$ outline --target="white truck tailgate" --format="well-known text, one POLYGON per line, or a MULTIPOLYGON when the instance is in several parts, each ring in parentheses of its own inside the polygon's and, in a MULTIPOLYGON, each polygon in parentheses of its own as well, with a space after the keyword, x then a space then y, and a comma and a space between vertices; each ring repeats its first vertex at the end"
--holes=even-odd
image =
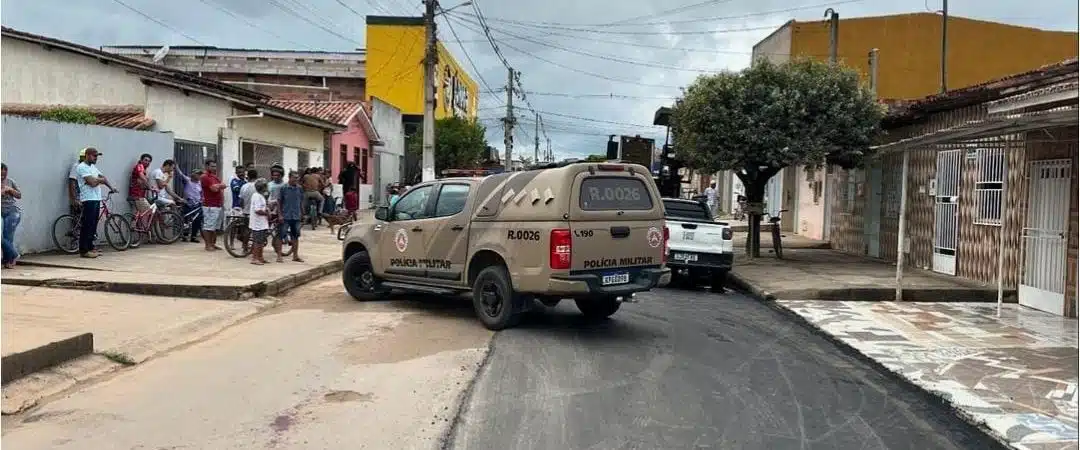
POLYGON ((717 254, 733 252, 733 244, 731 239, 724 239, 724 230, 730 228, 726 225, 719 223, 703 223, 683 221, 668 219, 667 224, 669 231, 669 247, 671 251, 693 252, 717 254))

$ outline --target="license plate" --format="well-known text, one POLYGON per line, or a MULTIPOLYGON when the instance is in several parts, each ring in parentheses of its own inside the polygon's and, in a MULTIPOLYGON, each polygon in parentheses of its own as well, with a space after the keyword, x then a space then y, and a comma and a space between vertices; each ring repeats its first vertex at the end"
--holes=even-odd
POLYGON ((602 276, 602 285, 607 285, 624 284, 629 283, 630 279, 630 273, 619 273, 617 274, 610 274, 602 276))
POLYGON ((674 253, 672 257, 675 260, 680 261, 693 262, 698 260, 698 254, 674 253))
POLYGON ((694 232, 683 232, 683 240, 691 241, 694 240, 694 232))

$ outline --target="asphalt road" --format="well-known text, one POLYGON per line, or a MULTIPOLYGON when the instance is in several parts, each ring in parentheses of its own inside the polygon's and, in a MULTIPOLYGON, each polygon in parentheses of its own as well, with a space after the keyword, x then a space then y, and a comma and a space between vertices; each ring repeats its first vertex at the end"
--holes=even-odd
POLYGON ((643 303, 625 305, 611 320, 589 323, 580 318, 572 301, 526 319, 521 327, 496 334, 491 353, 456 423, 450 446, 457 449, 684 449, 707 448, 740 449, 907 449, 1000 448, 997 443, 970 428, 949 412, 838 349, 834 345, 764 305, 741 295, 661 289, 642 296, 643 303))

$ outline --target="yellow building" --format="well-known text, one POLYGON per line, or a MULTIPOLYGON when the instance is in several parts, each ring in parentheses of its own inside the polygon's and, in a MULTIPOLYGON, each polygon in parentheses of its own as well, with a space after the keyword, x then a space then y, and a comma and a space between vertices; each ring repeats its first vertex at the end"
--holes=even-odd
MULTIPOLYGON (((942 17, 933 13, 915 13, 898 15, 841 19, 838 36, 838 61, 866 75, 868 71, 868 52, 874 48, 878 48, 878 97, 884 99, 915 99, 939 93, 941 89, 941 47, 942 17)), ((948 21, 947 88, 952 90, 1026 71, 1077 56, 1078 33, 1045 30, 951 16, 948 21)), ((797 57, 828 58, 830 33, 827 21, 789 21, 753 47, 753 59, 766 58, 778 62, 797 57)))
MULTIPOLYGON (((400 109, 404 116, 422 116, 424 104, 423 79, 423 62, 425 43, 425 32, 423 19, 418 17, 366 16, 366 69, 367 73, 366 88, 367 98, 376 97, 400 109)), ((479 96, 478 85, 440 42, 437 47, 438 59, 436 70, 436 96, 435 115, 437 119, 455 115, 476 118, 479 96)))

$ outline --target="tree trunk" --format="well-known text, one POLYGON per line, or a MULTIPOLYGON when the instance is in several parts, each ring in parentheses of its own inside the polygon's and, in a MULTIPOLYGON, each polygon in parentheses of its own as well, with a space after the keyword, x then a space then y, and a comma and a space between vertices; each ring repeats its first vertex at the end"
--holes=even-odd
POLYGON ((745 193, 750 211, 748 214, 748 230, 747 243, 749 256, 755 258, 760 257, 760 245, 761 223, 762 216, 760 206, 763 203, 765 190, 768 178, 762 179, 760 178, 753 180, 748 180, 750 183, 744 182, 745 193), (760 205, 756 207, 752 205, 760 205))

